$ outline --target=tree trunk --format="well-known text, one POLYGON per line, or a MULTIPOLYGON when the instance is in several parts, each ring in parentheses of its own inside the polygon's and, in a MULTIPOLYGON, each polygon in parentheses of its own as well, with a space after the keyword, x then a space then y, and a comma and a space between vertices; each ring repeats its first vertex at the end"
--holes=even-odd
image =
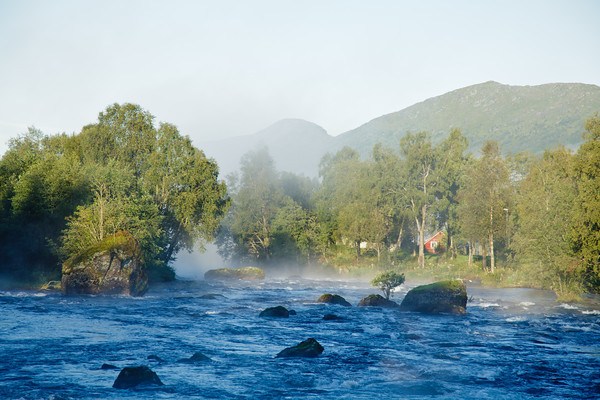
POLYGON ((482 246, 482 267, 484 271, 487 271, 487 254, 485 246, 482 246))
POLYGON ((424 244, 425 226, 426 210, 427 206, 423 204, 421 211, 421 221, 418 227, 419 229, 419 245, 418 260, 418 264, 420 268, 424 268, 425 264, 424 259, 424 244))
POLYGON ((495 269, 495 265, 494 248, 494 244, 493 233, 490 233, 489 236, 490 256, 490 272, 493 273, 494 273, 495 269))
POLYGON ((473 246, 471 241, 469 241, 468 244, 468 265, 469 267, 472 266, 473 256, 473 246))
POLYGON ((490 211, 489 218, 490 222, 489 231, 489 238, 490 260, 490 272, 494 274, 495 265, 494 254, 494 250, 493 229, 493 208, 494 207, 490 206, 490 211))

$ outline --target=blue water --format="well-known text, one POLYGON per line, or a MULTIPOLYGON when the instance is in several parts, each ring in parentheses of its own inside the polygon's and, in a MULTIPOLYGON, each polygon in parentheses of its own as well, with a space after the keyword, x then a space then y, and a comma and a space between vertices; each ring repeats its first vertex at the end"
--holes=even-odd
MULTIPOLYGON (((389 309, 346 307, 314 303, 317 296, 329 292, 340 294, 353 304, 374 290, 365 284, 297 279, 228 286, 202 282, 181 282, 152 288, 144 298, 88 296, 66 297, 56 293, 20 292, 0 292, 0 399, 126 399, 149 398, 265 399, 272 398, 307 399, 390 399, 413 398, 468 399, 600 398, 600 312, 589 306, 572 306, 556 303, 551 293, 526 289, 495 289, 469 288, 470 301, 467 316, 428 316, 389 309), (130 390, 112 389, 118 370, 100 370, 102 363, 124 366, 147 365, 158 374, 165 386, 130 390), (278 352, 311 337, 316 338, 325 348, 324 354, 314 359, 275 359, 278 352), (287 319, 266 319, 257 317, 261 309, 281 304, 298 312, 287 319), (213 359, 212 363, 192 364, 177 362, 199 351, 213 359), (323 321, 322 317, 330 312, 345 318, 341 321, 323 321), (225 296, 214 300, 200 298, 209 292, 225 296), (148 360, 149 355, 159 356, 164 362, 148 360)), ((408 288, 403 288, 394 298, 400 301, 408 288)))

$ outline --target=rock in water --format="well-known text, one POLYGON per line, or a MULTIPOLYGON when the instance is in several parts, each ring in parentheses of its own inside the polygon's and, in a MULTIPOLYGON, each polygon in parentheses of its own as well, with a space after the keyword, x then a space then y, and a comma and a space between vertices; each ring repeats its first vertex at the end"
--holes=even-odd
POLYGON ((278 358, 285 357, 307 357, 311 358, 319 356, 325 349, 313 338, 309 338, 295 346, 287 348, 278 353, 276 357, 278 358))
POLYGON ((281 306, 275 306, 277 307, 272 307, 264 309, 259 315, 259 317, 267 317, 284 318, 288 318, 290 314, 290 313, 285 307, 281 306))
POLYGON ((156 373, 146 366, 139 366, 135 367, 126 367, 121 370, 113 385, 113 388, 122 389, 126 389, 138 386, 139 385, 163 385, 156 373))
POLYGON ((215 269, 207 271, 204 276, 205 280, 243 280, 247 281, 260 280, 265 280, 265 274, 263 270, 257 267, 243 267, 241 268, 227 268, 215 269))
POLYGON ((363 307, 367 306, 370 307, 375 307, 394 308, 400 306, 396 302, 386 299, 380 295, 376 294, 372 294, 362 299, 357 305, 363 307))
POLYGON ((137 241, 129 234, 125 232, 120 232, 108 237, 101 242, 81 252, 64 263, 62 270, 62 289, 65 294, 120 294, 136 296, 142 296, 148 288, 148 278, 141 261, 140 247, 137 241))
POLYGON ((188 363, 199 363, 208 362, 212 361, 212 359, 203 354, 199 352, 195 352, 190 358, 181 359, 177 362, 188 363))
POLYGON ((331 294, 327 293, 320 296, 317 300, 318 303, 323 303, 340 305, 349 307, 352 305, 347 301, 343 298, 343 297, 336 294, 331 294))
POLYGON ((426 285, 419 286, 412 289, 407 293, 400 306, 402 310, 436 314, 439 313, 462 314, 466 314, 467 295, 466 286, 462 281, 456 280, 442 281, 426 285))

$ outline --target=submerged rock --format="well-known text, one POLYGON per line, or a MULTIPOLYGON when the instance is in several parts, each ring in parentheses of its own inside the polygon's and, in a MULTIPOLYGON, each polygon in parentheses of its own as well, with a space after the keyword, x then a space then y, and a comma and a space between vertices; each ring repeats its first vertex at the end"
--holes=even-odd
POLYGON ((386 299, 382 296, 377 294, 371 294, 360 300, 357 306, 364 307, 375 307, 394 308, 400 306, 396 302, 386 299))
POLYGON ((156 355, 151 355, 147 356, 147 359, 151 361, 155 361, 161 363, 165 362, 165 360, 160 357, 156 355))
POLYGON ((287 348, 278 353, 276 357, 278 358, 285 357, 306 357, 311 358, 319 356, 324 350, 318 341, 313 338, 309 338, 295 346, 287 348))
POLYGON ((317 300, 318 303, 323 303, 340 305, 349 307, 352 305, 347 301, 343 298, 343 297, 336 294, 331 294, 327 293, 329 294, 324 294, 320 296, 317 300))
POLYGON ((100 368, 102 370, 115 370, 120 369, 116 366, 111 364, 104 363, 100 368))
POLYGON ((284 318, 288 318, 290 314, 290 313, 285 307, 281 306, 277 306, 275 307, 271 307, 267 308, 260 313, 258 317, 267 317, 284 318))
POLYGON ((209 362, 213 360, 200 352, 195 352, 190 358, 181 359, 177 361, 179 362, 186 363, 196 363, 209 362))
POLYGON ((81 252, 64 263, 62 269, 62 289, 64 294, 119 294, 139 296, 144 294, 148 286, 148 278, 141 261, 141 253, 139 244, 131 235, 125 232, 120 232, 105 239, 101 242, 81 252))
POLYGON ((257 267, 243 267, 241 268, 227 268, 215 269, 207 271, 204 276, 205 280, 247 280, 245 281, 264 280, 265 278, 265 274, 263 270, 257 267))
POLYGON ((426 285, 419 286, 412 289, 407 293, 400 306, 402 310, 436 314, 437 313, 466 314, 467 296, 466 285, 462 281, 456 280, 448 281, 442 281, 426 285))
POLYGON ((333 314, 326 314, 323 318, 323 320, 328 321, 343 321, 344 319, 343 317, 333 314))
POLYGON ((121 370, 113 385, 113 388, 122 389, 126 389, 135 387, 139 385, 163 385, 157 374, 149 368, 145 366, 137 366, 135 367, 126 367, 121 370))

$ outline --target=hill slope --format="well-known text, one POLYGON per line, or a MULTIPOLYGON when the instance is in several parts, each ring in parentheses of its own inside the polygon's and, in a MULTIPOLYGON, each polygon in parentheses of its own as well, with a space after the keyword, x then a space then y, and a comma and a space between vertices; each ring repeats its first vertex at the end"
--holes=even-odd
POLYGON ((388 146, 398 146, 398 139, 408 132, 429 131, 435 140, 445 137, 452 128, 459 128, 468 139, 472 150, 478 150, 486 140, 495 140, 499 142, 504 153, 512 153, 525 150, 538 152, 561 145, 576 148, 582 141, 581 135, 584 130, 584 122, 595 113, 600 111, 600 86, 574 83, 555 83, 536 86, 510 86, 491 81, 456 90, 424 101, 397 112, 382 116, 337 137, 334 149, 338 149, 346 145, 358 149, 368 149, 378 142, 388 146))
POLYGON ((277 170, 287 171, 314 177, 318 176, 318 167, 321 157, 331 148, 334 139, 321 127, 313 123, 299 119, 284 119, 252 135, 241 136, 218 141, 201 143, 199 147, 204 151, 206 155, 215 159, 219 165, 221 177, 239 169, 239 163, 242 156, 249 151, 266 146, 274 160, 277 170))

